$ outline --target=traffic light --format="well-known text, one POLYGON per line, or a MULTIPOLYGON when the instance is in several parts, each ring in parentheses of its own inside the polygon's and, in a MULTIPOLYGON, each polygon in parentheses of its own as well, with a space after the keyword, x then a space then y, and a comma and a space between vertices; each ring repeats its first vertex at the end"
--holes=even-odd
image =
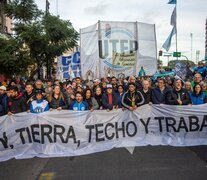
POLYGON ((159 56, 162 56, 163 52, 161 49, 159 52, 159 56))

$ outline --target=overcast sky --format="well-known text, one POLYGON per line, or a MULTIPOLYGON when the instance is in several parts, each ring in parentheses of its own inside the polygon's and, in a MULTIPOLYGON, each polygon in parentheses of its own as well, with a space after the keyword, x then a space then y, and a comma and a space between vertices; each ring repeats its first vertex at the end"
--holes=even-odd
MULTIPOLYGON (((170 20, 172 12, 175 6, 168 4, 169 0, 108 0, 49 0, 50 4, 50 12, 54 15, 58 14, 61 18, 66 20, 70 20, 76 30, 79 32, 79 29, 95 24, 98 20, 107 21, 135 21, 148 23, 155 24, 156 26, 157 46, 159 50, 166 39, 170 33, 172 27, 170 24, 170 20)), ((193 59, 196 60, 196 50, 200 50, 200 54, 199 58, 200 60, 204 59, 205 47, 205 21, 207 17, 207 0, 177 0, 177 18, 178 40, 178 51, 180 51, 190 59, 191 57, 191 42, 190 33, 194 34, 193 35, 193 59)), ((34 0, 41 9, 45 9, 45 0, 34 0)), ((175 51, 175 39, 173 37, 171 47, 169 51, 171 52, 175 51)))

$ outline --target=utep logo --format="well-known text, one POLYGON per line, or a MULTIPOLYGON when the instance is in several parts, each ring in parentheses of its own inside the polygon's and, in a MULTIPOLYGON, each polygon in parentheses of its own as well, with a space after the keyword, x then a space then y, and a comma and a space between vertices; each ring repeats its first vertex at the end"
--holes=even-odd
POLYGON ((112 67, 114 68, 112 69, 118 69, 123 68, 125 67, 113 64, 112 63, 112 59, 113 53, 123 54, 131 54, 138 50, 138 43, 135 36, 133 32, 132 32, 126 28, 119 27, 111 28, 110 24, 105 24, 105 30, 102 30, 101 33, 101 38, 99 41, 99 57, 105 61, 103 61, 107 66, 112 67))
POLYGON ((71 75, 70 71, 72 71, 72 72, 76 78, 79 72, 79 75, 81 75, 80 68, 80 52, 75 52, 73 55, 69 56, 62 56, 61 59, 62 68, 63 74, 63 78, 66 79, 70 78, 70 73, 71 75))

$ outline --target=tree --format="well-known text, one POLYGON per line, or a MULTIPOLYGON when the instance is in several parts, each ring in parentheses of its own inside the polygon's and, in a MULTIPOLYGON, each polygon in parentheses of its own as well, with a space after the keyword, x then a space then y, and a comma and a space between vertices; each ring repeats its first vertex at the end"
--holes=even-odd
MULTIPOLYGON (((178 60, 180 61, 185 65, 187 65, 187 62, 189 67, 194 67, 195 65, 196 64, 192 61, 188 60, 189 61, 185 60, 178 60)), ((175 66, 177 62, 177 60, 171 60, 169 63, 169 68, 172 68, 172 70, 175 66)))
POLYGON ((27 52, 24 47, 21 47, 21 43, 20 45, 14 38, 11 37, 8 39, 1 38, 0 41, 0 64, 1 64, 0 68, 0 72, 1 72, 4 74, 10 75, 21 74, 21 73, 26 71, 27 70, 27 66, 30 64, 29 61, 27 52))
MULTIPOLYGON (((27 63, 20 65, 20 69, 29 64, 35 64, 37 68, 34 72, 31 73, 31 77, 38 72, 40 72, 40 68, 44 65, 48 68, 48 77, 49 75, 49 70, 52 66, 54 58, 59 56, 67 50, 72 48, 77 45, 78 33, 74 29, 72 25, 69 21, 62 20, 58 17, 52 15, 48 13, 44 13, 39 10, 33 0, 13 0, 8 3, 6 7, 6 11, 8 16, 12 16, 15 21, 14 26, 15 34, 14 39, 20 48, 15 51, 21 52, 24 48, 24 61, 28 59, 27 63)), ((21 61, 18 56, 16 58, 21 61)), ((15 62, 13 58, 11 62, 15 62)))

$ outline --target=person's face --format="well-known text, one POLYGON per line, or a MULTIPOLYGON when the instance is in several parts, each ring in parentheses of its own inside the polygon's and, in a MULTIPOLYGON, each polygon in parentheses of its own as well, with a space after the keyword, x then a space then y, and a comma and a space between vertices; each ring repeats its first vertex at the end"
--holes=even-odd
POLYGON ((97 88, 95 93, 98 95, 102 94, 101 93, 101 88, 97 88))
POLYGON ((76 89, 77 92, 82 92, 82 88, 81 87, 77 87, 77 91, 76 89))
POLYGON ((81 94, 76 94, 76 100, 79 104, 81 102, 83 98, 81 94))
POLYGON ((0 95, 1 95, 5 93, 5 90, 0 89, 0 95))
POLYGON ((111 94, 112 92, 112 88, 107 88, 107 94, 111 94))
POLYGON ((86 92, 86 97, 87 99, 91 97, 91 93, 88 89, 86 92))
POLYGON ((33 88, 32 85, 26 85, 25 89, 28 94, 32 93, 33 88))
POLYGON ((135 77, 131 77, 130 79, 130 83, 131 82, 135 83, 136 79, 135 77))
POLYGON ((42 87, 42 82, 41 81, 37 81, 35 84, 35 86, 39 89, 43 88, 42 87))
POLYGON ((36 96, 37 101, 38 100, 42 100, 43 97, 41 93, 40 95, 39 92, 36 96))
POLYGON ((158 86, 159 88, 163 88, 165 85, 163 80, 158 80, 158 86))
POLYGON ((187 90, 191 90, 191 84, 185 84, 185 89, 187 90))
POLYGON ((196 85, 195 88, 196 93, 199 93, 201 91, 201 87, 198 85, 196 85))
POLYGON ((149 82, 147 81, 143 81, 143 88, 144 90, 148 90, 149 88, 149 82))
POLYGON ((207 84, 205 82, 202 86, 202 91, 204 91, 204 93, 207 89, 207 84))
POLYGON ((73 93, 73 91, 72 87, 68 87, 67 90, 67 92, 70 93, 68 94, 73 93))
POLYGON ((57 79, 54 83, 56 85, 60 85, 60 83, 57 79))
POLYGON ((102 85, 102 86, 104 89, 107 85, 108 84, 104 82, 102 85))
POLYGON ((60 92, 60 87, 59 86, 55 86, 54 91, 55 94, 59 94, 60 92))
POLYGON ((195 82, 200 82, 202 79, 200 74, 195 74, 194 78, 195 80, 195 82))
POLYGON ((123 92, 123 87, 121 86, 118 87, 118 92, 121 93, 123 92))
POLYGON ((181 80, 177 80, 175 83, 175 87, 178 89, 181 89, 182 85, 182 84, 181 80))
POLYGON ((16 97, 18 94, 18 92, 13 90, 9 90, 11 91, 9 92, 11 97, 16 97))
POLYGON ((76 87, 76 82, 72 82, 72 86, 74 90, 76 87))
POLYGON ((52 82, 48 81, 47 84, 47 86, 51 87, 52 86, 52 82))
POLYGON ((116 83, 116 78, 112 78, 111 80, 111 84, 115 85, 116 83))
POLYGON ((76 80, 76 84, 81 84, 81 81, 78 77, 76 80))
POLYGON ((135 86, 133 85, 129 85, 129 90, 130 92, 134 92, 135 90, 135 86))
POLYGON ((15 86, 17 84, 15 82, 11 82, 11 86, 15 86))

